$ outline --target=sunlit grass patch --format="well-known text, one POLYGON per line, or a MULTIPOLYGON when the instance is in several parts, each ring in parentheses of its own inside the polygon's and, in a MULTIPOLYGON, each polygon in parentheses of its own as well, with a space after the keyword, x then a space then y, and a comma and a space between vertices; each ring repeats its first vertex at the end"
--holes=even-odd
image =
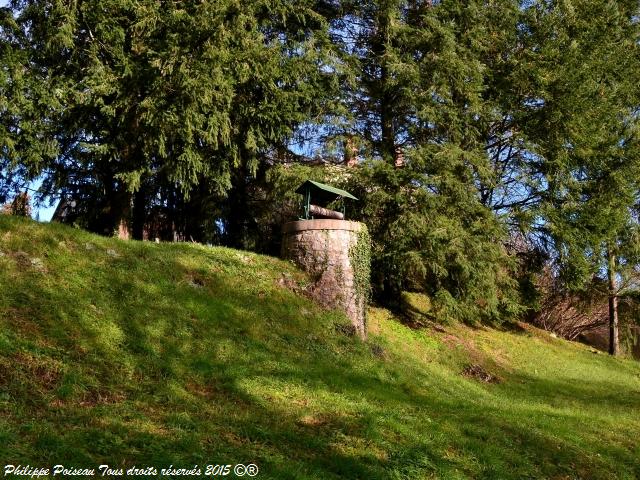
POLYGON ((640 477, 638 437, 640 433, 640 367, 636 362, 596 355, 583 346, 559 340, 530 327, 504 331, 453 324, 442 327, 409 328, 384 309, 371 308, 367 342, 343 334, 344 315, 325 311, 294 291, 303 288, 306 277, 287 262, 235 250, 194 245, 127 242, 99 237, 75 229, 0 216, 0 456, 6 463, 39 464, 192 466, 196 464, 255 462, 260 468, 260 478, 399 478, 491 478, 510 479, 535 478, 634 479, 640 477), (471 364, 499 378, 495 384, 463 373, 471 364))

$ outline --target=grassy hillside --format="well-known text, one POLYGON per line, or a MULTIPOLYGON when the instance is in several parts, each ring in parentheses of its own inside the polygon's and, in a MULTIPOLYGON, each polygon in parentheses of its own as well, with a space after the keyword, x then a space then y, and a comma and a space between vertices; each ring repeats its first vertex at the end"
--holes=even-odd
POLYGON ((256 463, 261 470, 257 478, 463 479, 467 478, 640 479, 640 363, 614 359, 525 326, 508 332, 451 325, 439 331, 407 329, 383 310, 371 310, 370 339, 365 343, 340 333, 344 317, 323 311, 287 287, 304 284, 305 277, 283 261, 238 251, 187 244, 153 244, 106 239, 65 227, 0 216, 0 464, 59 465, 92 468, 104 463, 114 466, 199 467, 219 463, 256 463), (489 383, 480 380, 485 371, 496 377, 489 383))

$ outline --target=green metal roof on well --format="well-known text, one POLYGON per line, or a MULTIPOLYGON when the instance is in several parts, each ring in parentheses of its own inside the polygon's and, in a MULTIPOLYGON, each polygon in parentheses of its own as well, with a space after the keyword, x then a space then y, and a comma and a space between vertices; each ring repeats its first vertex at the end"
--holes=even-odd
POLYGON ((344 190, 340 189, 318 182, 307 180, 296 190, 296 193, 303 194, 306 194, 308 190, 314 200, 327 204, 339 197, 347 198, 355 200, 359 200, 355 196, 344 190))

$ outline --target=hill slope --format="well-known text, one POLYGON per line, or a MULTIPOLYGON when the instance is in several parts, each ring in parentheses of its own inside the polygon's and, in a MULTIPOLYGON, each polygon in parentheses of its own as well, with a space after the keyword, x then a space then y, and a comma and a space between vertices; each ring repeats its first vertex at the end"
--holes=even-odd
POLYGON ((323 311, 281 284, 304 284, 304 276, 283 261, 232 250, 193 245, 128 242, 102 238, 75 229, 0 216, 0 460, 5 464, 94 468, 99 465, 203 468, 209 464, 256 463, 260 469, 259 478, 443 478, 567 478, 640 478, 640 364, 631 361, 612 359, 525 326, 511 332, 451 326, 439 331, 407 329, 383 310, 372 309, 368 343, 341 334, 342 315, 323 311), (480 382, 485 370, 498 378, 496 382, 480 382))

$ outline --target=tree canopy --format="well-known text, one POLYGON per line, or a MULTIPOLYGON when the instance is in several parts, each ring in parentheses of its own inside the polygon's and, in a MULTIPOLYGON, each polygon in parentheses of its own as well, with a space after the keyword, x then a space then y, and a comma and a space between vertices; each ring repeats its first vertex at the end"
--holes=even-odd
POLYGON ((34 101, 40 120, 51 126, 50 138, 55 154, 44 160, 35 152, 19 163, 30 168, 31 177, 46 172, 44 192, 71 192, 89 189, 91 198, 103 191, 104 208, 111 213, 110 228, 127 216, 131 193, 147 190, 147 199, 159 191, 160 185, 169 185, 187 199, 194 186, 206 183, 208 191, 220 194, 230 190, 232 172, 242 166, 255 175, 259 153, 285 142, 297 125, 319 111, 335 80, 327 72, 332 63, 331 45, 327 43, 326 20, 305 2, 186 2, 163 4, 157 2, 105 1, 51 2, 47 1, 13 2, 20 41, 16 42, 31 80, 44 88, 43 98, 34 101))

